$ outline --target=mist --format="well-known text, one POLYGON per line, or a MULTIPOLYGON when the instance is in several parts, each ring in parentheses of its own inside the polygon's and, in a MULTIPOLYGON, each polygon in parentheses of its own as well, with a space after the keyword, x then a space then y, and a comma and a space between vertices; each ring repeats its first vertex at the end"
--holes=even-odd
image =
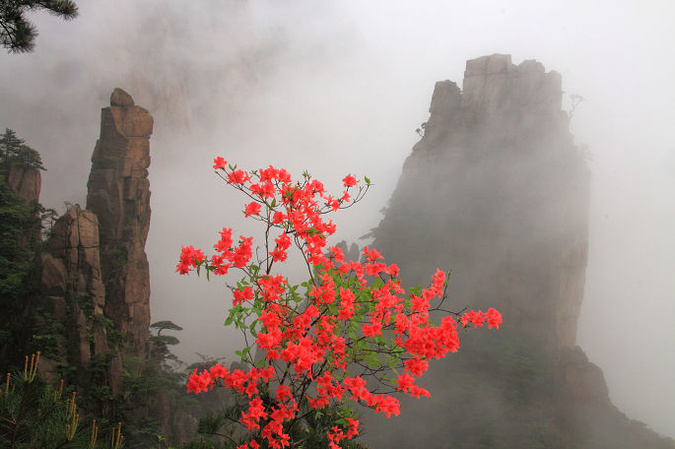
POLYGON ((80 17, 69 23, 42 13, 32 17, 40 32, 34 53, 19 55, 0 54, 0 126, 10 128, 42 154, 45 167, 41 203, 63 213, 65 201, 84 204, 91 154, 99 132, 99 115, 114 87, 122 87, 155 116, 150 175, 153 214, 147 248, 151 271, 153 321, 169 319, 184 327, 176 353, 188 363, 199 359, 196 353, 233 360, 238 334, 222 326, 229 299, 221 281, 174 274, 181 244, 209 249, 224 224, 245 235, 257 235, 240 213, 245 201, 222 185, 211 169, 213 157, 220 155, 244 168, 283 166, 296 176, 306 169, 331 188, 347 173, 368 177, 376 184, 362 204, 336 216, 339 240, 355 241, 377 225, 398 178, 404 160, 419 137, 414 130, 426 120, 435 80, 461 81, 466 60, 493 53, 511 53, 514 63, 533 58, 562 75, 564 92, 585 97, 574 111, 570 126, 578 144, 589 145, 592 180, 590 248, 585 297, 579 322, 578 343, 603 370, 614 404, 631 418, 641 420, 661 434, 675 437, 672 413, 675 334, 671 322, 675 312, 675 200, 675 91, 674 82, 675 6, 666 1, 550 1, 407 2, 401 1, 192 1, 79 0, 80 17))

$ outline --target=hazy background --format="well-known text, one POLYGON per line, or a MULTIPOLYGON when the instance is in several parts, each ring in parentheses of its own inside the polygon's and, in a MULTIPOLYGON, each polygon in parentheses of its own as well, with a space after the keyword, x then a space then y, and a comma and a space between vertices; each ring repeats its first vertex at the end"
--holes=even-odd
POLYGON ((213 282, 173 274, 181 243, 210 248, 223 224, 236 227, 235 233, 254 234, 239 217, 244 201, 220 185, 210 166, 216 154, 249 169, 272 164, 284 166, 297 175, 306 169, 332 187, 346 174, 368 175, 377 185, 363 204, 336 217, 340 237, 352 242, 376 225, 410 149, 419 138, 414 131, 426 118, 435 80, 462 81, 465 60, 492 53, 511 53, 515 64, 531 58, 562 74, 565 93, 584 96, 570 123, 578 142, 589 145, 592 156, 591 242, 586 294, 579 326, 579 342, 591 360, 603 368, 614 403, 632 418, 642 420, 661 433, 674 437, 675 369, 675 146, 675 4, 671 1, 433 1, 189 0, 79 0, 80 18, 68 23, 42 13, 32 16, 40 31, 35 52, 27 55, 0 54, 0 128, 9 127, 41 153, 48 170, 43 176, 42 204, 64 211, 63 201, 84 203, 91 155, 99 130, 99 112, 115 86, 124 88, 155 116, 150 174, 153 216, 147 250, 151 267, 153 321, 167 318, 185 327, 178 353, 185 361, 197 360, 196 352, 231 359, 236 336, 222 327, 228 300, 221 280, 213 282))

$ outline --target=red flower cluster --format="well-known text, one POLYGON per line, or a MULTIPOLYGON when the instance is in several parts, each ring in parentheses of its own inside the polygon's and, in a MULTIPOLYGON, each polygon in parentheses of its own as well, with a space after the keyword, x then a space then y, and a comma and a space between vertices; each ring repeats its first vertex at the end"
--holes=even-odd
MULTIPOLYGON (((430 322, 430 311, 439 309, 445 296, 446 274, 438 269, 428 287, 408 296, 400 284, 398 266, 384 264, 378 251, 364 247, 363 262, 346 261, 340 248, 327 247, 327 238, 335 232, 335 224, 322 218, 326 213, 349 206, 361 199, 371 184, 366 177, 366 187, 359 187, 356 178, 350 174, 342 180, 346 188, 339 200, 327 194, 322 183, 305 175, 303 181, 293 183, 286 170, 270 167, 249 173, 230 166, 221 158, 215 158, 214 167, 226 182, 245 193, 253 201, 246 205, 244 213, 266 224, 265 240, 261 245, 268 250, 261 259, 252 262, 252 238, 240 237, 239 246, 234 248, 231 229, 224 228, 214 248, 218 253, 208 261, 202 252, 189 246, 183 248, 177 269, 182 275, 199 266, 215 274, 226 274, 231 267, 242 269, 244 277, 233 291, 233 304, 228 321, 249 333, 266 358, 248 371, 238 370, 231 372, 220 365, 191 375, 187 385, 189 392, 199 393, 221 384, 249 398, 249 406, 239 421, 249 431, 254 431, 273 448, 290 446, 290 436, 286 431, 293 423, 301 406, 321 409, 349 398, 389 417, 400 413, 400 402, 390 394, 402 391, 414 397, 429 396, 429 391, 415 384, 415 379, 428 370, 429 361, 460 349, 456 319, 451 315, 444 316, 438 325, 430 322), (308 265, 310 276, 304 296, 281 275, 273 273, 274 264, 287 260, 287 252, 294 242, 308 265), (270 388, 276 388, 275 400, 263 401, 260 388, 270 388), (378 384, 389 383, 391 391, 375 393, 368 379, 378 384), (403 372, 394 380, 388 380, 397 369, 403 372), (354 197, 348 193, 351 187, 358 187, 354 197), (246 321, 250 315, 255 322, 246 321)), ((472 310, 459 318, 462 325, 498 327, 502 320, 498 311, 490 309, 485 313, 472 310)), ((340 441, 358 436, 358 422, 350 417, 346 430, 334 425, 327 434, 331 448, 338 448, 340 441)), ((259 441, 253 439, 239 448, 258 448, 259 441)), ((242 352, 244 360, 254 366, 249 349, 242 352)))
POLYGON ((180 260, 177 266, 176 272, 178 272, 181 274, 187 274, 191 268, 196 268, 199 263, 203 261, 205 257, 203 252, 200 250, 195 250, 192 245, 188 246, 182 246, 182 251, 180 256, 180 260))
POLYGON ((358 435, 358 431, 359 421, 349 418, 347 420, 348 424, 348 428, 345 433, 342 429, 337 426, 333 426, 328 434, 329 444, 330 449, 340 449, 339 442, 342 440, 347 439, 351 439, 358 435))
MULTIPOLYGON (((246 267, 252 256, 252 246, 253 238, 240 236, 239 246, 234 248, 231 235, 233 230, 225 228, 220 232, 221 238, 214 246, 218 254, 212 256, 209 268, 213 270, 214 274, 220 275, 227 274, 229 269, 233 266, 239 268, 246 267)), ((180 261, 177 265, 176 271, 182 274, 188 274, 191 268, 195 268, 206 260, 202 250, 196 250, 191 246, 187 247, 183 246, 180 261)))
POLYGON ((481 327, 486 321, 488 324, 488 328, 499 328, 499 326, 502 322, 502 314, 493 308, 489 308, 487 312, 475 311, 473 309, 469 312, 463 314, 460 320, 463 326, 467 326, 470 321, 474 327, 481 327))

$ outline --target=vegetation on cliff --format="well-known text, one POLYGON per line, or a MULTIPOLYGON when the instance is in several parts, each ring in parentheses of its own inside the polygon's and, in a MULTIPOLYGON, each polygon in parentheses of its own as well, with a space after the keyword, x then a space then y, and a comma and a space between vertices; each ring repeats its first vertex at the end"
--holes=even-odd
POLYGON ((44 170, 39 153, 31 148, 10 129, 6 129, 0 140, 0 308, 4 311, 0 315, 0 363, 7 364, 13 362, 19 363, 27 349, 25 342, 31 340, 32 332, 30 310, 25 302, 29 292, 27 280, 35 257, 40 248, 43 222, 47 212, 38 202, 28 199, 13 189, 8 180, 9 176, 17 172, 32 171, 38 176, 37 170, 44 170))

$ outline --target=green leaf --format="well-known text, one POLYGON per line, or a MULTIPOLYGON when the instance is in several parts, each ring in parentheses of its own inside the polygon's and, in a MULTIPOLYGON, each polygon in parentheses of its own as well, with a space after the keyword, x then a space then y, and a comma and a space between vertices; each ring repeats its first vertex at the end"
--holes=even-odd
POLYGON ((368 367, 372 369, 376 369, 380 367, 381 366, 379 358, 376 353, 367 353, 365 357, 364 356, 364 360, 368 367))
POLYGON ((242 361, 244 361, 248 355, 250 351, 250 347, 246 347, 241 350, 236 350, 235 353, 237 355, 241 358, 242 361))
POLYGON ((267 365, 267 360, 264 358, 260 358, 255 364, 257 368, 261 368, 267 365))

